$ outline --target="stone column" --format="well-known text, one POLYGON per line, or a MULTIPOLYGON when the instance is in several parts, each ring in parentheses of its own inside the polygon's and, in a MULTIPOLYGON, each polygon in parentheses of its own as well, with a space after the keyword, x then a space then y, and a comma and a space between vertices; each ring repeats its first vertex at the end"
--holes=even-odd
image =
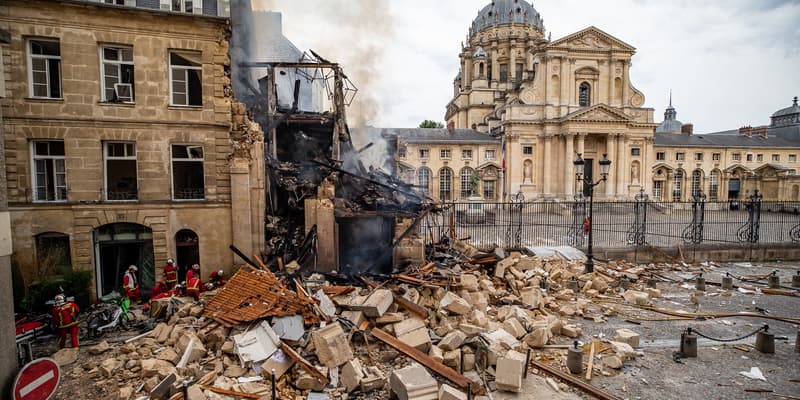
POLYGON ((577 148, 575 152, 580 154, 584 154, 585 152, 585 139, 588 133, 584 133, 582 132, 577 134, 577 148))
POLYGON ((489 87, 491 88, 492 81, 498 81, 499 73, 498 51, 497 51, 496 44, 492 46, 491 58, 492 72, 492 79, 488 83, 489 87))
POLYGON ((622 107, 628 106, 628 102, 629 94, 628 90, 629 84, 628 86, 629 78, 629 70, 630 60, 622 60, 623 67, 622 74, 622 107))
POLYGON ((551 148, 553 135, 551 134, 546 134, 544 137, 544 149, 543 160, 544 164, 543 169, 547 167, 547 171, 544 171, 543 184, 543 191, 545 196, 548 197, 552 194, 551 189, 551 177, 553 169, 552 166, 551 148))
POLYGON ((564 163, 565 172, 564 170, 564 187, 565 197, 568 201, 574 193, 574 187, 575 179, 573 175, 574 169, 572 163, 574 157, 573 152, 574 139, 575 133, 569 132, 564 135, 565 142, 564 163))
POLYGON ((516 73, 516 40, 512 39, 509 45, 509 55, 508 76, 511 78, 508 80, 513 82, 517 80, 516 73))
MULTIPOLYGON (((606 139, 606 150, 608 159, 613 161, 606 182, 604 183, 605 187, 605 196, 608 200, 613 197, 615 192, 617 177, 614 171, 614 164, 619 163, 619 161, 615 155, 615 150, 617 146, 617 134, 607 134, 606 139)), ((598 154, 597 160, 595 160, 595 165, 594 165, 598 172, 600 171, 599 162, 602 158, 602 154, 598 154)), ((599 178, 599 173, 596 177, 599 178)))
POLYGON ((250 213, 251 209, 250 177, 249 175, 250 169, 248 160, 243 158, 235 157, 231 160, 230 172, 231 188, 231 202, 232 232, 233 244, 245 254, 252 254, 254 249, 252 238, 252 221, 250 213))
POLYGON ((542 132, 537 138, 536 153, 534 154, 535 158, 536 171, 535 172, 536 179, 534 181, 535 185, 537 185, 537 190, 539 194, 544 195, 544 188, 543 181, 544 183, 545 171, 546 167, 544 156, 544 135, 542 132))
POLYGON ((618 161, 617 168, 617 184, 616 195, 620 197, 628 195, 626 186, 630 178, 630 170, 628 160, 628 153, 627 144, 628 140, 627 136, 623 134, 618 137, 618 146, 617 157, 618 161))

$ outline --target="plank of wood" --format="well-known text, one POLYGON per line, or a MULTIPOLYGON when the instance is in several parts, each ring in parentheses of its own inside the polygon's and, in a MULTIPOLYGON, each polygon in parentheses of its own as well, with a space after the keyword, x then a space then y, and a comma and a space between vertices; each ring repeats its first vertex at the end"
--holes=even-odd
POLYGON ((250 399, 259 399, 263 396, 261 395, 248 393, 219 388, 218 387, 203 385, 197 385, 204 390, 208 390, 217 393, 232 396, 236 396, 245 398, 250 399))
POLYGON ((322 382, 327 386, 328 380, 327 376, 323 374, 312 365, 299 354, 292 348, 281 341, 280 347, 287 356, 293 360, 304 370, 322 382))
POLYGON ((571 385, 576 387, 584 391, 601 400, 622 400, 621 398, 606 392, 601 389, 582 381, 578 378, 574 377, 548 365, 532 359, 532 364, 538 369, 556 377, 571 385))
POLYGON ((587 371, 584 379, 591 380, 593 368, 595 351, 595 342, 596 341, 592 340, 590 351, 589 359, 587 367, 587 371))

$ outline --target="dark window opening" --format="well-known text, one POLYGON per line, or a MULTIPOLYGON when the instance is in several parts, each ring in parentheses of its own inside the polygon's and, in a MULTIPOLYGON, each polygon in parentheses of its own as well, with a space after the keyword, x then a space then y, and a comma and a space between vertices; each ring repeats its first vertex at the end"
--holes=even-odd
POLYGON ((499 67, 499 78, 501 82, 507 82, 508 80, 508 65, 506 64, 500 64, 499 67))
POLYGON ((61 275, 72 271, 71 257, 69 236, 61 233, 50 232, 40 234, 35 237, 37 262, 39 270, 47 275, 61 275))
POLYGON ((488 65, 487 66, 487 80, 491 81, 492 79, 492 65, 490 64, 488 65))
POLYGON ((481 63, 479 65, 479 77, 481 77, 481 79, 484 75, 484 65, 485 64, 481 63))
POLYGON ((63 141, 36 141, 34 144, 34 188, 35 200, 40 201, 63 201, 67 199, 67 194, 64 145, 63 141))
POLYGON ((172 101, 172 105, 187 106, 202 106, 202 66, 199 54, 180 53, 170 53, 171 83, 172 101))
POLYGON ((517 83, 523 79, 523 64, 521 63, 516 63, 515 68, 515 75, 514 79, 517 83))
POLYGON ((634 156, 640 156, 640 148, 631 148, 631 155, 634 156))
POLYGON ((177 200, 187 200, 204 199, 204 182, 203 159, 203 147, 199 145, 172 145, 172 166, 173 198, 177 200))
POLYGON ((533 153, 532 148, 533 150, 532 146, 524 146, 523 149, 523 154, 528 155, 532 155, 533 153))
POLYGON ((589 83, 584 82, 579 85, 579 106, 586 107, 590 106, 591 94, 591 89, 589 83))
POLYGON ((107 200, 138 200, 137 174, 137 164, 134 143, 128 143, 110 142, 106 144, 106 186, 107 200))
POLYGON ((30 40, 31 82, 31 95, 35 97, 56 98, 61 98, 61 92, 60 83, 61 78, 60 71, 61 60, 60 55, 60 45, 58 41, 35 40, 30 40))
POLYGON ((102 52, 103 64, 102 69, 103 95, 105 101, 114 102, 134 102, 134 75, 133 52, 132 48, 114 47, 103 47, 102 52))

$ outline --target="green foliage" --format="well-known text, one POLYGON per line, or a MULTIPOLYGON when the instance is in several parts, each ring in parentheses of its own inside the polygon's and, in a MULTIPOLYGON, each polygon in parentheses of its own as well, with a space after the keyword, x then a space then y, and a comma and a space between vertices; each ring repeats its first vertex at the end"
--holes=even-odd
POLYGON ((48 312, 53 308, 45 303, 49 300, 52 300, 62 289, 67 296, 73 296, 78 300, 86 298, 89 294, 90 287, 92 279, 92 271, 86 270, 68 272, 60 276, 49 277, 39 282, 29 286, 26 294, 20 302, 21 311, 28 312, 48 312))
POLYGON ((419 128, 443 128, 444 126, 442 123, 431 120, 426 119, 420 123, 419 128))

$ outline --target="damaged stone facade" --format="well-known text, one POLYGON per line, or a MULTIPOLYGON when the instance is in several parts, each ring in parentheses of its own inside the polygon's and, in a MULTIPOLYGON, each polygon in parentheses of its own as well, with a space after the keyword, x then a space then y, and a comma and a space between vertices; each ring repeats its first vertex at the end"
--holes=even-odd
POLYGON ((181 269, 199 262, 204 276, 213 269, 227 269, 235 263, 227 245, 233 243, 247 251, 260 247, 258 221, 263 209, 263 174, 250 174, 258 170, 260 132, 248 122, 243 105, 232 103, 228 49, 229 32, 228 18, 130 7, 116 7, 90 3, 38 0, 5 2, 0 19, 11 34, 11 44, 3 47, 6 93, 2 104, 9 205, 13 230, 14 264, 26 286, 45 276, 73 270, 94 270, 93 294, 99 296, 121 286, 121 271, 130 264, 138 265, 141 285, 146 293, 152 283, 160 279, 166 258, 174 258, 181 269))

